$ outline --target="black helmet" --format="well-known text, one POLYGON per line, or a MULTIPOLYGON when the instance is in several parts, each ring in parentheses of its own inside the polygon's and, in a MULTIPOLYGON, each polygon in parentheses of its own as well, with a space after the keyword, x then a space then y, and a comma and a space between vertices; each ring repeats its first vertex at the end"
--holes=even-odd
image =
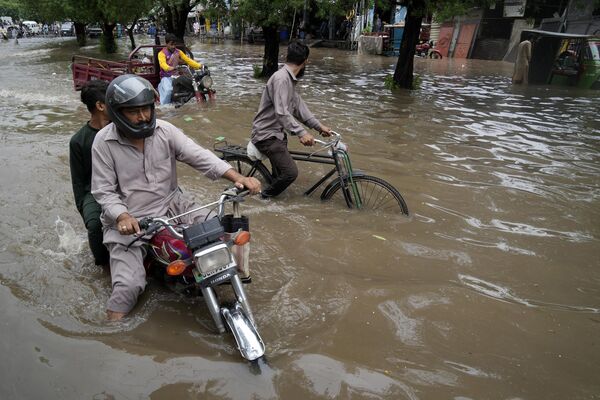
POLYGON ((155 110, 154 106, 155 98, 155 91, 151 84, 148 80, 132 74, 128 74, 119 76, 110 82, 106 92, 106 102, 109 116, 120 132, 128 136, 141 139, 151 136, 154 132, 156 125, 155 110), (125 108, 138 107, 151 106, 151 118, 149 122, 144 122, 137 124, 131 123, 123 114, 121 110, 125 108))

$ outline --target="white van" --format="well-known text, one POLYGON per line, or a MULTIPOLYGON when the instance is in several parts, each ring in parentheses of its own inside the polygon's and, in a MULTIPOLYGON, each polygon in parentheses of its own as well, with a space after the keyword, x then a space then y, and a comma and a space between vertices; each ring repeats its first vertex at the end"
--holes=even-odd
POLYGON ((70 21, 66 21, 61 24, 61 27, 60 32, 61 36, 74 36, 75 32, 74 23, 70 21))
POLYGON ((34 21, 23 21, 23 23, 22 23, 28 30, 31 34, 36 34, 34 35, 40 34, 41 30, 39 25, 34 21))

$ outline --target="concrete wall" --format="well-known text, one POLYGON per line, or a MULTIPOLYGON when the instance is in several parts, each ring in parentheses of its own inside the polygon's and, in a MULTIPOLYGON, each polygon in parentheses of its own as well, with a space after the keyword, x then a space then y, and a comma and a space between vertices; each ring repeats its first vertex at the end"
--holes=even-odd
POLYGON ((529 23, 524 19, 515 19, 513 25, 510 39, 509 41, 508 50, 504 56, 503 61, 514 62, 516 58, 516 52, 518 45, 520 41, 521 32, 526 29, 530 29, 533 28, 533 24, 529 23))

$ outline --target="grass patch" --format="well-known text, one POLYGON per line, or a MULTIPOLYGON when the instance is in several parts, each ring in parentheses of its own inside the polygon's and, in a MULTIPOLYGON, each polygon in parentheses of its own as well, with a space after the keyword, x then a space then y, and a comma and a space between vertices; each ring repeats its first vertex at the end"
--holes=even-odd
POLYGON ((422 84, 422 79, 420 75, 414 75, 413 78, 413 83, 412 88, 413 90, 420 89, 420 88, 422 84))
POLYGON ((254 64, 253 66, 252 64, 253 72, 253 76, 256 80, 257 79, 262 77, 262 67, 263 66, 254 64))
MULTIPOLYGON (((385 76, 384 81, 384 85, 386 89, 393 91, 397 90, 401 88, 393 79, 393 75, 389 74, 385 76)), ((414 75, 413 78, 412 90, 414 90, 419 89, 422 83, 422 80, 420 75, 414 75)))
POLYGON ((389 74, 385 76, 384 80, 384 84, 385 88, 392 91, 398 89, 399 87, 393 78, 393 75, 389 74))

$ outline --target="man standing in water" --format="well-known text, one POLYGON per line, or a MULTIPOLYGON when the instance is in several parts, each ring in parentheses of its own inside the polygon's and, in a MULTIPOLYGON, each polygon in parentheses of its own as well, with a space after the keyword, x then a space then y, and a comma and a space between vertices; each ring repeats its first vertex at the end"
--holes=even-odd
POLYGON ((525 40, 520 42, 518 46, 517 58, 514 67, 514 71, 512 79, 512 84, 528 84, 528 75, 529 65, 531 58, 532 44, 530 40, 525 40))
POLYGON ((104 233, 104 242, 109 249, 112 286, 112 293, 107 305, 107 312, 109 320, 118 320, 130 312, 146 285, 146 275, 143 263, 147 248, 140 240, 129 247, 134 238, 133 234, 140 234, 139 219, 150 216, 157 217, 177 215, 194 207, 194 203, 185 199, 177 183, 176 161, 182 161, 214 180, 222 177, 232 182, 239 188, 246 188, 253 194, 260 192, 260 182, 256 179, 240 175, 228 164, 209 151, 199 146, 182 132, 168 122, 155 119, 155 92, 149 81, 135 75, 122 75, 112 81, 107 89, 106 102, 112 122, 99 132, 92 147, 93 163, 92 193, 102 208, 102 218, 104 233))
POLYGON ((110 123, 105 103, 105 95, 108 83, 100 80, 94 80, 86 83, 81 90, 81 100, 86 106, 91 115, 90 119, 71 139, 69 145, 69 155, 71 177, 76 206, 82 217, 88 233, 88 240, 96 265, 108 266, 109 260, 109 254, 103 243, 102 225, 100 220, 101 208, 94 198, 91 193, 92 159, 91 149, 95 137, 98 131, 110 123))
POLYGON ((314 138, 296 119, 300 120, 305 125, 318 131, 324 136, 329 136, 331 129, 321 124, 310 111, 295 89, 298 81, 304 74, 309 53, 309 49, 306 45, 293 41, 288 47, 285 65, 274 74, 268 81, 262 95, 258 111, 253 121, 251 140, 258 150, 270 159, 274 181, 261 193, 264 198, 273 197, 279 195, 297 178, 298 169, 287 148, 287 133, 298 136, 301 143, 305 146, 313 146, 314 138))

